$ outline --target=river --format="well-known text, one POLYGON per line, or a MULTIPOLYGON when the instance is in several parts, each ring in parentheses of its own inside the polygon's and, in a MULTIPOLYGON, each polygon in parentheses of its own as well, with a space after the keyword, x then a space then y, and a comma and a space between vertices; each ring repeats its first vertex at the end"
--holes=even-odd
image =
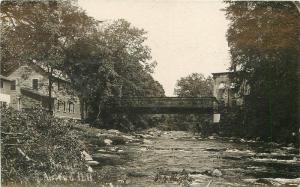
POLYGON ((113 130, 90 129, 91 132, 95 132, 97 138, 103 137, 115 137, 127 139, 126 143, 113 144, 109 139, 104 140, 108 145, 102 144, 98 146, 91 143, 89 151, 94 161, 99 163, 92 166, 93 174, 93 182, 67 182, 14 185, 7 185, 10 187, 27 187, 31 186, 40 187, 79 187, 84 186, 92 187, 96 186, 103 187, 173 187, 178 186, 182 187, 236 186, 300 186, 300 160, 299 151, 291 146, 286 146, 278 144, 237 138, 223 138, 216 136, 212 136, 205 138, 193 133, 182 131, 161 131, 154 129, 138 133, 126 134, 113 130))
POLYGON ((300 185, 300 159, 297 148, 287 147, 274 143, 265 143, 257 141, 248 141, 243 139, 214 137, 202 138, 189 132, 179 131, 159 131, 139 135, 144 138, 142 143, 131 143, 119 146, 109 146, 104 149, 97 150, 102 160, 97 159, 103 164, 99 168, 95 168, 106 174, 102 179, 111 186, 134 186, 138 187, 159 186, 222 186, 277 185, 296 186, 300 185), (115 156, 105 158, 104 163, 102 152, 110 150, 110 154, 115 156))

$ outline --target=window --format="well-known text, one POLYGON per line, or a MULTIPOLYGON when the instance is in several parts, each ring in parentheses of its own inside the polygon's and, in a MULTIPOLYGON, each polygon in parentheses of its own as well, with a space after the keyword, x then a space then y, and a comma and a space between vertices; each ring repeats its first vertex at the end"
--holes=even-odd
POLYGON ((21 108, 21 99, 22 98, 18 97, 18 109, 20 112, 21 108))
POLYGON ((236 86, 236 84, 234 83, 230 83, 230 89, 234 89, 236 86))
POLYGON ((72 113, 70 112, 74 113, 75 112, 74 107, 74 103, 70 102, 69 103, 69 113, 72 113))
POLYGON ((221 89, 217 91, 217 98, 220 99, 224 99, 225 90, 223 89, 221 89))
POLYGON ((66 104, 63 100, 63 111, 66 112, 66 104))
POLYGON ((34 90, 38 90, 38 79, 32 79, 32 87, 34 90))
POLYGON ((8 107, 7 106, 7 102, 4 102, 0 101, 0 106, 4 108, 8 107))
POLYGON ((16 80, 13 80, 11 83, 11 90, 16 90, 16 80))
POLYGON ((61 101, 57 100, 57 111, 61 110, 60 109, 60 102, 61 101))
POLYGON ((57 84, 58 90, 62 90, 65 86, 64 82, 59 80, 58 79, 57 84))
POLYGON ((3 80, 0 80, 1 86, 2 89, 3 87, 3 80))
POLYGON ((71 107, 72 103, 70 101, 69 103, 69 112, 71 112, 71 107))
POLYGON ((219 90, 227 88, 226 87, 226 86, 224 82, 221 82, 218 87, 219 90))

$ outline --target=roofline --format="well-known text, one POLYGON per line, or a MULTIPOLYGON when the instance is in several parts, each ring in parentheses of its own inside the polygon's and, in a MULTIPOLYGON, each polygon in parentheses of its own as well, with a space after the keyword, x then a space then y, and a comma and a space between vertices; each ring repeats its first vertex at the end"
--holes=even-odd
MULTIPOLYGON (((7 76, 11 75, 12 73, 16 71, 19 67, 28 65, 29 66, 34 67, 32 68, 36 68, 36 70, 41 72, 46 76, 47 76, 47 72, 42 68, 38 65, 32 62, 28 62, 28 63, 21 64, 19 63, 15 65, 14 65, 5 73, 3 73, 7 76)), ((52 75, 52 78, 63 81, 67 83, 71 83, 69 81, 62 79, 58 77, 52 75)))
POLYGON ((216 73, 211 73, 212 75, 216 75, 229 74, 233 74, 237 72, 218 72, 216 73))
POLYGON ((12 63, 12 65, 5 71, 0 73, 3 73, 3 75, 8 76, 18 69, 19 66, 20 68, 21 64, 17 62, 16 62, 12 63))
MULTIPOLYGON (((49 96, 41 93, 37 91, 24 87, 19 88, 22 89, 20 90, 26 92, 24 93, 28 92, 32 94, 34 94, 44 98, 49 98, 49 96)), ((51 99, 55 99, 57 97, 53 97, 52 95, 51 99)))
POLYGON ((0 78, 1 80, 12 81, 12 80, 5 76, 1 75, 0 74, 0 78))

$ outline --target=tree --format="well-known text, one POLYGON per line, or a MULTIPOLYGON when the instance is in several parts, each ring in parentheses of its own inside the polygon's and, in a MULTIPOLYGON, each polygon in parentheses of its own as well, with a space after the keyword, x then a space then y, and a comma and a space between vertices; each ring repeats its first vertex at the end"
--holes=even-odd
MULTIPOLYGON (((174 90, 175 95, 179 97, 210 97, 212 96, 213 88, 213 81, 211 77, 209 76, 206 78, 203 74, 197 73, 193 73, 185 77, 180 78, 177 82, 176 87, 174 90)), ((174 127, 175 125, 175 129, 184 130, 201 131, 202 134, 205 135, 204 129, 205 129, 207 125, 206 122, 210 119, 209 116, 201 114, 192 114, 188 115, 184 114, 175 114, 177 115, 173 115, 173 121, 172 123, 174 127), (201 128, 203 130, 200 130, 200 126, 201 128)))
POLYGON ((236 78, 240 89, 245 81, 250 87, 250 95, 247 97, 245 105, 245 118, 248 129, 247 133, 258 135, 265 137, 269 137, 274 140, 283 140, 290 136, 291 132, 295 132, 298 127, 298 109, 299 81, 297 71, 299 65, 300 43, 299 39, 300 37, 300 15, 295 5, 291 2, 234 2, 230 1, 226 9, 226 13, 227 17, 231 22, 227 33, 227 37, 230 49, 231 57, 231 69, 235 69, 239 70, 236 78))
POLYGON ((134 27, 128 22, 121 19, 113 22, 102 24, 98 31, 85 38, 80 39, 67 51, 66 69, 76 89, 81 93, 81 97, 85 100, 90 108, 89 113, 90 122, 99 121, 109 118, 113 118, 112 114, 103 114, 105 105, 113 99, 117 99, 120 97, 145 96, 163 96, 164 92, 161 85, 151 77, 151 73, 155 65, 151 60, 150 49, 143 43, 146 39, 144 30, 134 27))
POLYGON ((193 74, 186 76, 188 77, 184 77, 177 81, 176 87, 174 90, 175 95, 176 95, 179 97, 203 97, 212 96, 213 86, 212 78, 210 77, 204 78, 206 77, 202 74, 196 73, 191 73, 193 74))
MULTIPOLYGON (((73 5, 72 5, 70 1, 1 1, 1 19, 2 23, 1 32, 3 40, 1 40, 1 70, 2 72, 13 66, 17 63, 30 63, 34 62, 43 68, 44 68, 48 75, 49 82, 48 87, 49 98, 51 99, 53 80, 53 76, 56 72, 56 70, 60 70, 64 62, 66 49, 77 40, 85 36, 93 31, 97 22, 93 19, 87 16, 84 11, 73 5)), ((52 105, 49 101, 49 111, 52 111, 52 105)))

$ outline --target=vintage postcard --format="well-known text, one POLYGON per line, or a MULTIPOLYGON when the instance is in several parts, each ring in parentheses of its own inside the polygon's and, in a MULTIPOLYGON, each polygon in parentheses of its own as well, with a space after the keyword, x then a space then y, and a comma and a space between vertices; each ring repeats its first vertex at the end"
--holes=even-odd
POLYGON ((300 28, 300 1, 294 1, 144 0, 2 0, 0 5, 1 19, 0 47, 1 87, 0 93, 1 123, 1 187, 14 187, 154 187, 273 186, 300 186, 300 126, 299 122, 300 28))

